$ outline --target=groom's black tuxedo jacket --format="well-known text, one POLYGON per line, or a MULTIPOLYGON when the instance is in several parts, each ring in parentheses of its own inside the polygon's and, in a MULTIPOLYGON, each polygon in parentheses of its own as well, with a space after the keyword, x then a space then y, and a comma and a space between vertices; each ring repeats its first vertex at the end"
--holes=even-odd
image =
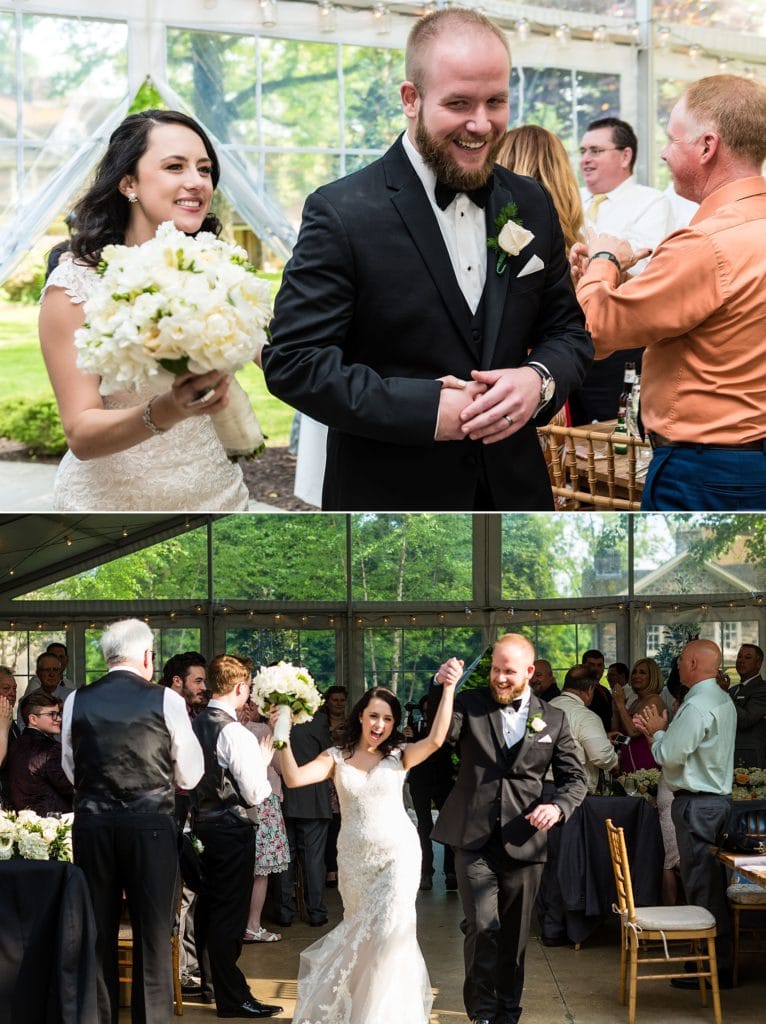
POLYGON ((571 285, 560 225, 548 193, 535 181, 495 167, 495 183, 486 210, 487 237, 497 235, 496 218, 504 205, 515 201, 520 219, 536 238, 498 274, 495 253, 488 252, 486 287, 477 315, 472 315, 457 282, 434 212, 399 139, 382 158, 360 171, 317 190, 306 202, 300 234, 276 301, 271 344, 264 350, 263 363, 268 388, 277 396, 330 427, 323 508, 346 510, 471 510, 481 461, 496 509, 551 509, 552 499, 545 467, 532 423, 505 441, 487 446, 472 441, 434 442, 440 386, 436 379, 449 373, 468 380, 472 369, 517 368, 530 358, 543 362, 557 382, 556 401, 545 410, 547 420, 583 378, 594 351, 571 285), (544 268, 518 277, 534 254, 544 268))
POLYGON ((458 778, 440 813, 432 834, 434 839, 460 849, 479 849, 488 842, 499 822, 505 851, 516 861, 541 862, 546 859, 546 833, 535 829, 524 818, 542 799, 543 779, 551 766, 556 792, 550 801, 555 802, 568 818, 587 795, 587 784, 564 713, 530 693, 527 722, 540 715, 544 726, 538 733, 528 726, 521 741, 509 751, 504 745, 502 712, 487 688, 457 695, 448 741, 457 743, 460 760, 458 778))

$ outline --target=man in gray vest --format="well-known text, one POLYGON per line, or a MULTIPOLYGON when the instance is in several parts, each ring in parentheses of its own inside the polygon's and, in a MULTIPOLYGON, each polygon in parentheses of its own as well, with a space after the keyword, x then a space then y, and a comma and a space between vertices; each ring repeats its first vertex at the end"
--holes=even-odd
POLYGON ((247 980, 237 964, 242 948, 242 937, 246 927, 255 866, 255 828, 246 811, 267 798, 272 791, 265 772, 272 753, 270 740, 262 746, 253 734, 238 722, 237 715, 250 697, 251 673, 239 658, 228 655, 218 655, 208 665, 208 683, 213 695, 207 707, 196 716, 192 727, 201 744, 204 756, 204 771, 193 798, 193 827, 204 848, 201 856, 205 889, 200 901, 196 924, 198 945, 208 951, 218 1018, 264 1019, 282 1011, 282 1007, 259 1002, 251 993, 247 980))
POLYGON ((100 643, 109 672, 96 682, 73 692, 65 703, 62 726, 62 767, 75 786, 73 840, 74 860, 86 874, 97 925, 97 990, 99 1024, 115 1024, 119 1013, 117 942, 123 891, 127 899, 134 946, 131 1010, 133 1024, 167 1024, 172 1014, 173 985, 170 943, 178 881, 178 839, 175 821, 175 785, 191 789, 200 778, 203 767, 202 751, 192 732, 184 701, 170 689, 153 685, 153 634, 148 625, 137 619, 123 619, 106 628, 100 643))

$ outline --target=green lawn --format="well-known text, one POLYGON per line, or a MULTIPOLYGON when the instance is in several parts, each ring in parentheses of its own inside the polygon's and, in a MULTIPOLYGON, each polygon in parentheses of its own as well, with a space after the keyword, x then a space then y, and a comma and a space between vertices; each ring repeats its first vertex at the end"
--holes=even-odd
MULTIPOLYGON (((37 335, 37 322, 38 308, 0 300, 0 402, 15 398, 38 398, 51 395, 52 391, 41 355, 37 335)), ((267 392, 262 372, 251 364, 238 375, 240 382, 249 395, 269 444, 273 446, 285 446, 288 442, 293 410, 267 392)))

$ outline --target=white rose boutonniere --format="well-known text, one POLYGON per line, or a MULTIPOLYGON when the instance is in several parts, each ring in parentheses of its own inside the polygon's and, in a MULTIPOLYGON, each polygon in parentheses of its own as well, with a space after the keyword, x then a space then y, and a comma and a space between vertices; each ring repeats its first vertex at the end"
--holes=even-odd
POLYGON ((498 253, 496 272, 501 275, 505 269, 508 256, 515 256, 535 238, 534 234, 524 227, 519 216, 515 203, 510 202, 502 208, 495 221, 498 235, 487 238, 487 247, 498 253))
POLYGON ((530 734, 536 734, 541 732, 546 728, 546 724, 542 718, 542 714, 539 712, 529 718, 527 722, 527 729, 530 734))

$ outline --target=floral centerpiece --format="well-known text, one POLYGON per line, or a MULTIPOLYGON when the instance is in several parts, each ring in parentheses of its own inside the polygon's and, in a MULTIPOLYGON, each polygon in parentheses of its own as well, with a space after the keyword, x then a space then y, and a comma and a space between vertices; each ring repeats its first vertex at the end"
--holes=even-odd
POLYGON ((72 850, 71 835, 73 814, 65 814, 60 817, 41 817, 29 809, 16 812, 9 810, 0 810, 0 860, 7 860, 15 857, 30 860, 47 860, 72 861, 72 850))
POLYGON ((253 701, 264 716, 268 715, 273 707, 279 707, 280 713, 274 729, 274 745, 278 750, 285 746, 289 737, 290 723, 299 724, 310 721, 322 703, 322 697, 312 677, 305 668, 281 661, 276 666, 262 667, 254 677, 251 696, 253 701))
MULTIPOLYGON (((173 375, 214 371, 233 374, 255 358, 267 341, 267 326, 271 316, 270 283, 258 277, 244 250, 203 231, 194 238, 179 231, 169 220, 158 227, 155 237, 138 246, 106 245, 97 271, 100 279, 84 307, 85 323, 75 334, 78 367, 101 376, 100 393, 106 395, 153 381, 170 383, 173 375)), ((264 449, 264 437, 244 390, 232 379, 227 408, 211 416, 217 433, 230 458, 252 457, 264 449)))
POLYGON ((618 776, 616 782, 621 787, 624 795, 637 795, 652 803, 656 803, 657 790, 661 777, 661 770, 657 768, 649 768, 638 770, 618 776))
POLYGON ((766 799, 766 769, 737 767, 734 771, 732 794, 732 799, 740 801, 747 800, 766 799))

